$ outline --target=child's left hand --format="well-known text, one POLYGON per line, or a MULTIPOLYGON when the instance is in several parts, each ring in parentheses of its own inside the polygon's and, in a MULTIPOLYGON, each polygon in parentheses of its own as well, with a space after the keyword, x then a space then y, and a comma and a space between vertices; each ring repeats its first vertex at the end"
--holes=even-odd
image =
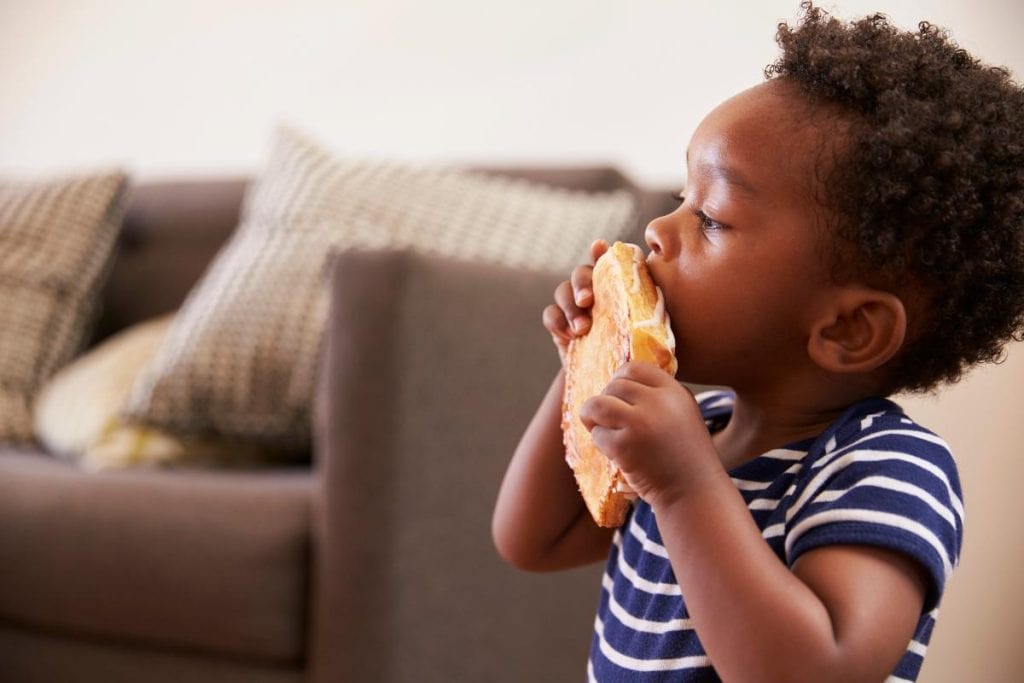
POLYGON ((673 500, 699 488, 705 477, 712 474, 721 475, 722 467, 699 408, 691 392, 660 368, 646 363, 630 362, 619 369, 602 393, 584 402, 579 415, 591 433, 597 447, 620 468, 627 483, 644 500, 653 506, 673 500))

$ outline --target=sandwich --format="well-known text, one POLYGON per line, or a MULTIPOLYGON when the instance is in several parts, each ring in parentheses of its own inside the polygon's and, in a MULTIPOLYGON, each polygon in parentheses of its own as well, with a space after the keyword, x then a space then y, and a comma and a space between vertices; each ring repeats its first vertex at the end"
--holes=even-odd
POLYGON ((674 375, 676 371, 675 342, 666 311, 662 292, 654 283, 648 271, 643 253, 636 245, 616 241, 596 262, 592 274, 593 305, 591 309, 592 324, 587 334, 570 341, 565 362, 565 387, 562 406, 562 427, 567 463, 573 471, 581 494, 594 521, 601 527, 621 527, 635 495, 624 480, 620 471, 595 445, 588 430, 578 415, 583 402, 603 391, 616 371, 626 362, 635 361, 651 363, 674 375))

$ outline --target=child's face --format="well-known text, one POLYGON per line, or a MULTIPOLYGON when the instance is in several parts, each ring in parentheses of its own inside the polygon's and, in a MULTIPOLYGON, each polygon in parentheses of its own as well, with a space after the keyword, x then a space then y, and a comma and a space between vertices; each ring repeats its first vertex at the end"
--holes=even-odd
POLYGON ((756 386, 771 387, 773 381, 794 369, 793 363, 807 363, 807 338, 815 312, 834 289, 827 267, 822 209, 814 200, 823 130, 791 85, 782 81, 769 81, 726 101, 705 118, 692 137, 687 156, 688 176, 680 209, 651 222, 646 232, 652 276, 662 289, 677 339, 680 378, 699 383, 728 385, 738 389, 756 386))

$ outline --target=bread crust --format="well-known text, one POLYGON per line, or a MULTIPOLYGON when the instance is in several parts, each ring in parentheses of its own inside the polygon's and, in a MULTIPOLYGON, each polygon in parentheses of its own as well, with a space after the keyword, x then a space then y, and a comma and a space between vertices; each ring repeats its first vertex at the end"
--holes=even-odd
POLYGON ((579 409, 587 399, 602 392, 615 372, 626 362, 637 361, 652 363, 674 375, 676 371, 675 342, 661 292, 651 279, 641 249, 635 245, 616 241, 595 263, 592 281, 594 303, 591 310, 592 324, 587 334, 570 342, 566 358, 566 379, 562 407, 562 426, 567 462, 573 471, 582 496, 595 522, 602 527, 620 527, 635 496, 624 480, 620 471, 594 444, 590 433, 579 418, 579 409))

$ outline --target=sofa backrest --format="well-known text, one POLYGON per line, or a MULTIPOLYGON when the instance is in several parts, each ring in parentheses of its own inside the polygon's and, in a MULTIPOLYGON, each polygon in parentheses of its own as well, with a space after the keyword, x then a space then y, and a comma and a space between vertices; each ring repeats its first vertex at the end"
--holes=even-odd
POLYGON ((139 184, 131 190, 114 263, 102 295, 102 307, 93 340, 98 341, 127 326, 176 309, 237 225, 247 180, 243 178, 158 182, 139 184))

